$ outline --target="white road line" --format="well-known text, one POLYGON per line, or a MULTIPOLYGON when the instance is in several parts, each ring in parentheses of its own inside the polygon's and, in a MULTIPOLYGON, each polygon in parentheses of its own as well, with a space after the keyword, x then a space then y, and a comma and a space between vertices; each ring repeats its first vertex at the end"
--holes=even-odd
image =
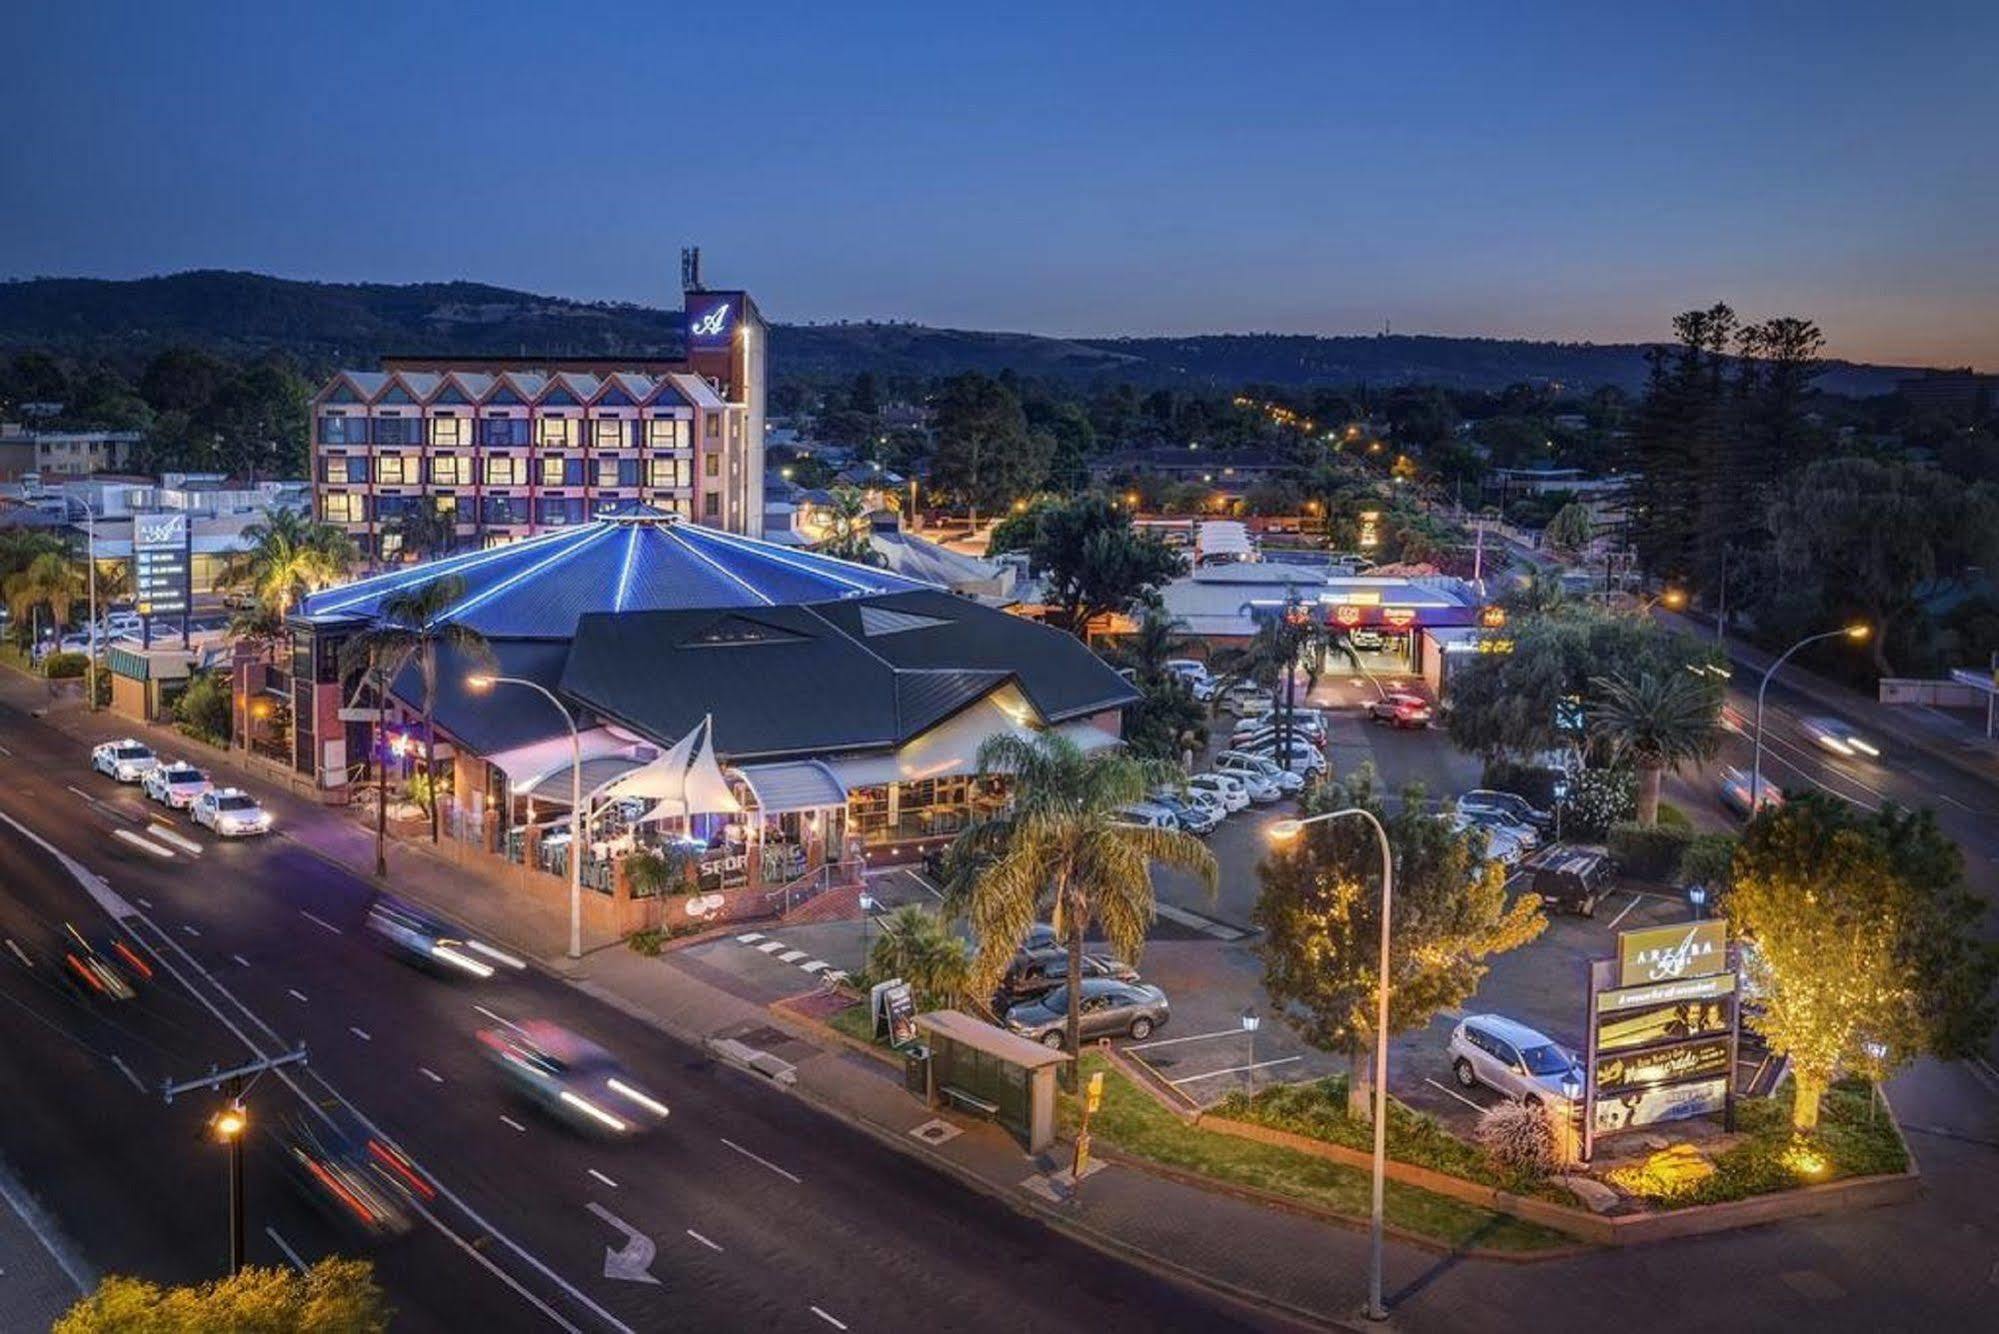
POLYGON ((173 859, 176 855, 171 849, 156 843, 132 831, 123 829, 114 829, 111 835, 130 845, 135 846, 161 859, 173 859))
POLYGON ((93 805, 98 804, 97 799, 81 789, 73 785, 66 785, 67 790, 78 796, 93 805))
POLYGON ((754 1161, 796 1184, 802 1184, 802 1179, 753 1152, 724 1137, 721 1142, 739 1154, 754 1161))
POLYGON ((783 941, 770 940, 756 947, 758 951, 767 954, 787 948, 783 941))
POLYGON ((1131 1051, 1141 1051, 1153 1048, 1221 1037, 1242 1037, 1245 1031, 1239 1026, 1228 1030, 1220 1030, 1204 1034, 1186 1036, 1126 1045, 1122 1050, 1131 1051))
POLYGON ((519 1132, 526 1132, 526 1127, 517 1121, 506 1115, 502 1114, 499 1119, 505 1124, 519 1132))
POLYGON ((7 947, 25 967, 32 969, 34 965, 30 958, 24 953, 19 945, 11 937, 6 940, 7 947))
POLYGON ((1637 906, 1640 901, 1635 895, 1630 902, 1607 925, 1607 929, 1614 931, 1620 921, 1637 906))
POLYGON ((371 1035, 358 1027, 350 1026, 349 1031, 362 1041, 368 1042, 372 1041, 371 1035))
POLYGON ((306 1003, 308 999, 305 994, 295 989, 288 988, 288 994, 301 1003, 306 1003))
POLYGON ((724 1248, 701 1234, 691 1229, 687 1229, 686 1234, 701 1244, 717 1252, 722 1252, 724 1248))
POLYGON ((596 1169, 587 1169, 587 1173, 604 1184, 614 1189, 618 1188, 618 1183, 596 1169))
POLYGON ((301 915, 326 930, 334 934, 343 934, 341 929, 308 911, 300 909, 301 915))
POLYGON ((142 897, 135 896, 135 901, 144 908, 150 911, 153 907, 152 903, 148 900, 142 897))
POLYGON ((1483 1113, 1486 1109, 1481 1105, 1455 1090, 1426 1077, 1424 1082, 1441 1091, 1455 1098, 1476 1111, 1483 1113))
POLYGON ((148 1092, 145 1086, 123 1061, 116 1054, 110 1057, 111 1062, 140 1093, 144 1094, 148 1092))
POLYGON ((763 933, 751 931, 737 935, 735 938, 739 943, 752 944, 764 939, 763 933))
POLYGON ((818 1317, 840 1330, 849 1329, 846 1324, 814 1304, 810 1309, 818 1317))
POLYGON ((444 1082, 443 1078, 428 1068, 419 1066, 420 1073, 432 1081, 440 1084, 444 1082))
POLYGON ((199 930, 191 925, 186 924, 182 924, 180 928, 183 932, 192 938, 199 938, 200 934, 199 930))
POLYGON ((1990 1093, 1999 1094, 1999 1071, 1995 1071, 1991 1064, 1981 1057, 1974 1056, 1965 1063, 1977 1081, 1990 1093))
POLYGON ((8 748, 3 745, 0 745, 0 755, 10 756, 14 753, 8 748))
POLYGON ((918 872, 905 869, 902 873, 915 880, 929 893, 941 903, 944 898, 942 892, 933 885, 927 877, 918 872))
POLYGON ((294 1249, 270 1226, 266 1226, 264 1230, 290 1263, 301 1273, 305 1273, 309 1268, 294 1249))
POLYGON ((778 961, 782 963, 795 963, 806 956, 806 951, 791 949, 777 956, 778 961))
POLYGON ((148 825, 146 832, 153 837, 179 848, 193 855, 200 855, 203 850, 200 844, 167 827, 154 823, 148 825))
POLYGON ((240 966, 247 968, 250 966, 249 962, 239 954, 231 954, 229 957, 240 966))
POLYGON ((809 973, 816 973, 829 966, 825 961, 816 959, 800 965, 801 969, 809 973))
POLYGON ((1182 1077, 1167 1082, 1175 1086, 1230 1074, 1241 1073, 1302 1061, 1302 1056, 1290 1056, 1261 1062, 1257 1062, 1210 1072, 1182 1077))

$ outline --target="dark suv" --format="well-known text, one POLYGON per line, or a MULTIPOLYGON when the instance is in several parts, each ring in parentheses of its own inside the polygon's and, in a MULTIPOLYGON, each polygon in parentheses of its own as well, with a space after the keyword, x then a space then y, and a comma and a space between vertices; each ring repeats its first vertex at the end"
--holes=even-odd
POLYGON ((1600 900, 1612 890, 1616 867, 1604 853, 1571 850, 1554 856, 1535 869, 1531 888, 1551 908, 1592 917, 1600 900))

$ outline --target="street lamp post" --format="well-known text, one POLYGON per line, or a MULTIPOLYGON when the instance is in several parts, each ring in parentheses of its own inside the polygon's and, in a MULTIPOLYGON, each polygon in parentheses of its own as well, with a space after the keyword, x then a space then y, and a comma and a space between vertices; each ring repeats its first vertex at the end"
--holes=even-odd
POLYGON ((229 1219, 230 1275, 239 1274, 244 1264, 244 1226, 245 1218, 242 1145, 248 1125, 247 1111, 241 1099, 241 1079, 231 1080, 230 1102, 214 1116, 210 1124, 217 1137, 227 1146, 229 1154, 229 1219))
MULTIPOLYGON (((581 779, 580 735, 573 715, 557 696, 540 684, 528 679, 496 675, 476 674, 467 678, 467 686, 476 691, 483 691, 495 685, 513 685, 530 689, 543 696, 561 715, 569 731, 572 748, 570 843, 569 851, 570 911, 568 957, 577 960, 581 955, 581 864, 584 846, 584 824, 581 779)), ((523 839, 523 866, 526 861, 526 843, 523 839)))
POLYGON ((97 659, 100 632, 97 596, 97 580, 95 566, 94 507, 90 501, 85 500, 86 553, 89 611, 91 626, 87 643, 88 655, 87 671, 88 712, 97 712, 97 659))
POLYGON ((1751 820, 1760 812, 1760 768, 1763 749, 1763 726, 1765 695, 1769 684, 1774 675, 1793 654, 1810 644, 1843 636, 1857 643, 1869 638, 1870 626, 1857 623, 1837 629, 1806 636, 1790 646, 1764 672, 1758 688, 1753 731, 1753 754, 1751 783, 1748 806, 1751 820))
POLYGON ((1385 828, 1373 812, 1355 806, 1297 819, 1280 820, 1270 827, 1270 836, 1283 841, 1296 837, 1306 825, 1347 817, 1361 817, 1372 827, 1380 847, 1382 872, 1373 1108, 1373 1144, 1369 1287, 1365 1314, 1370 1321, 1387 1319, 1383 1296, 1384 1216, 1386 1145, 1386 1093, 1389 1011, 1389 984, 1393 867, 1392 848, 1385 828))

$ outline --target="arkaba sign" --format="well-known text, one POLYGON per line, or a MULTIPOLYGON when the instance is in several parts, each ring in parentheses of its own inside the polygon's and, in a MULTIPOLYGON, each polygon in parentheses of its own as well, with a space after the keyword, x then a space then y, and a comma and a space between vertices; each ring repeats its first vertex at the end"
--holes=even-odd
POLYGON ((1726 922, 1720 918, 1671 926, 1622 932, 1619 937, 1620 986, 1626 987, 1708 975, 1727 971, 1726 922))

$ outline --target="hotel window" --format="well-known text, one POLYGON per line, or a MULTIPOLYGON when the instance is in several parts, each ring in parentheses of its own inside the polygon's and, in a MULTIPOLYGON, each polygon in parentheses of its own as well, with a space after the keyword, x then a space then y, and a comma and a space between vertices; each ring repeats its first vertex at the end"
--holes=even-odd
POLYGON ((529 515, 528 502, 525 497, 489 496, 482 497, 481 511, 484 522, 490 524, 514 524, 527 522, 529 515))
POLYGON ((595 485, 601 488, 611 488, 637 484, 637 461, 628 459, 601 458, 596 461, 596 478, 595 485))
POLYGON ((712 518, 720 517, 720 494, 716 492, 707 492, 703 498, 703 518, 712 518))
POLYGON ((540 461, 540 485, 545 487, 580 486, 584 484, 584 460, 576 458, 544 457, 540 461))
POLYGON ((416 460, 399 455, 383 455, 377 457, 376 482, 382 485, 397 485, 412 484, 417 481, 415 465, 416 460))
POLYGON ((465 485, 471 482, 470 458, 461 456, 437 456, 430 460, 431 483, 438 485, 465 485))
POLYGON ((536 507, 536 521, 545 526, 556 527, 583 523, 586 517, 585 502, 580 498, 544 498, 538 499, 536 507))
POLYGON ((435 509, 439 515, 455 519, 458 509, 458 497, 454 494, 444 494, 433 498, 435 509))
POLYGON ((536 442, 543 447, 574 447, 579 439, 578 422, 564 418, 543 417, 536 421, 536 442))
POLYGON ((711 411, 704 414, 704 437, 711 440, 719 438, 721 431, 721 413, 711 411))
POLYGON ((526 482, 526 461, 518 456, 490 456, 484 460, 484 478, 487 485, 520 485, 526 482))
POLYGON ((704 475, 712 479, 720 476, 720 454, 710 453, 704 458, 704 475))
POLYGON ((651 419, 646 422, 646 443, 648 447, 666 449, 687 447, 687 438, 686 423, 676 419, 651 419))
POLYGON ((626 421, 621 420, 597 420, 592 423, 592 442, 595 448, 622 448, 629 443, 629 434, 626 421))
POLYGON ((408 513, 417 497, 403 496, 383 496, 375 498, 374 517, 379 524, 398 520, 408 513))
POLYGON ((647 461, 648 485, 658 488, 680 488, 689 485, 690 479, 685 460, 673 458, 654 458, 647 461))
POLYGON ((383 417, 375 421, 374 437, 377 444, 400 446, 421 444, 422 420, 417 418, 383 417))
POLYGON ((490 418, 480 421, 480 444, 490 446, 523 446, 529 443, 528 421, 523 418, 490 418))
POLYGON ((635 458, 618 459, 618 486, 635 487, 640 483, 640 461, 635 458))
POLYGON ((320 460, 320 481, 333 485, 364 484, 368 481, 367 459, 363 457, 331 456, 320 460))
POLYGON ((466 419, 454 417, 441 417, 430 420, 430 445, 444 447, 459 447, 469 443, 469 423, 466 419))
POLYGON ((319 437, 322 444, 367 444, 367 418, 329 415, 319 418, 319 437))
POLYGON ((329 492, 322 495, 322 517, 328 523, 360 523, 364 519, 363 496, 344 492, 329 492))

